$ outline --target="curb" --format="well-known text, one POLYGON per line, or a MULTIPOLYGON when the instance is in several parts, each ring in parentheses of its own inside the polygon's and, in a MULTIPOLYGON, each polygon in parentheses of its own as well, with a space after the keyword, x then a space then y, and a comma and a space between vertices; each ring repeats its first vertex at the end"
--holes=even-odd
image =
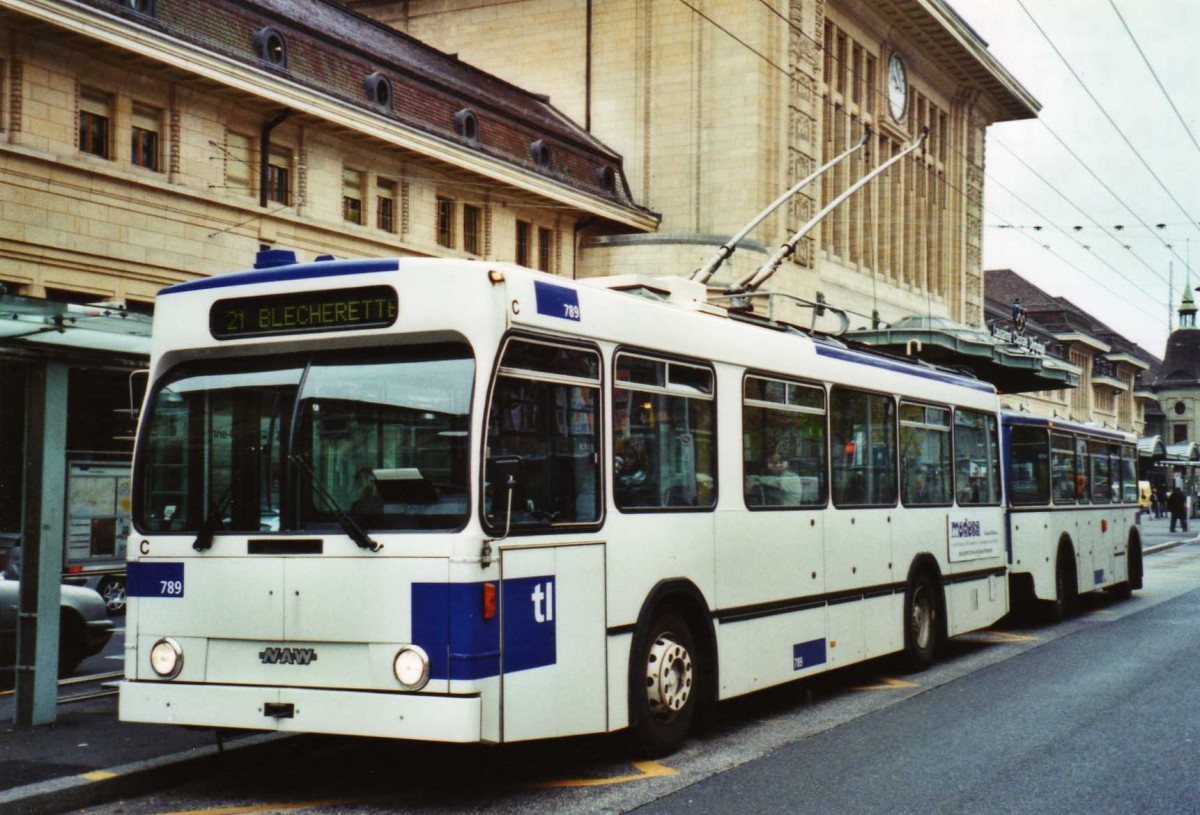
POLYGON ((86 773, 58 778, 0 791, 0 815, 56 815, 85 807, 108 802, 120 797, 148 792, 168 784, 195 778, 198 772, 219 764, 229 756, 267 747, 291 738, 294 734, 269 733, 239 738, 223 748, 214 745, 86 773))
POLYGON ((1167 542, 1145 547, 1144 554, 1148 555, 1190 544, 1200 542, 1200 535, 1192 538, 1167 542))

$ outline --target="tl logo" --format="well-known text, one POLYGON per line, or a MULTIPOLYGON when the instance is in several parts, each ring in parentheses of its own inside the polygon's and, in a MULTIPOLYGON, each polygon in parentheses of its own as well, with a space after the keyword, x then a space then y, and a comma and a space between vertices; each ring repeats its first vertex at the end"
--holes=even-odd
POLYGON ((530 598, 532 602, 534 619, 537 623, 554 622, 554 584, 552 580, 548 580, 545 584, 536 583, 530 598))
POLYGON ((259 653, 259 659, 264 664, 291 664, 305 666, 317 660, 317 652, 310 648, 290 648, 268 647, 259 653))

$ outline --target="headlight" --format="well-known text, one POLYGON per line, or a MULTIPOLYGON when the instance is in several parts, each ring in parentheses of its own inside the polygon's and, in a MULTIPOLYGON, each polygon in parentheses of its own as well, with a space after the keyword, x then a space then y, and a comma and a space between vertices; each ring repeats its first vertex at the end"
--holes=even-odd
POLYGON ((173 638, 164 638, 157 641, 151 649, 149 657, 151 667, 156 674, 167 679, 175 678, 181 672, 184 660, 182 650, 179 644, 173 638))
POLYGON ((405 645, 397 653, 393 662, 393 668, 394 674, 401 686, 408 690, 419 690, 429 681, 430 669, 429 658, 423 649, 415 645, 405 645))

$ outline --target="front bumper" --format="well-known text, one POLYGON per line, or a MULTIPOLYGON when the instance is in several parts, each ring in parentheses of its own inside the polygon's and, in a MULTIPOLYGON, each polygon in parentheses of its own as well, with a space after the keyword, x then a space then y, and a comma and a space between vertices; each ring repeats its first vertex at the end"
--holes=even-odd
POLYGON ((481 697, 247 686, 134 681, 124 681, 120 688, 119 718, 123 721, 275 731, 336 734, 460 743, 481 742, 481 697), (282 707, 290 712, 290 717, 275 716, 282 707))

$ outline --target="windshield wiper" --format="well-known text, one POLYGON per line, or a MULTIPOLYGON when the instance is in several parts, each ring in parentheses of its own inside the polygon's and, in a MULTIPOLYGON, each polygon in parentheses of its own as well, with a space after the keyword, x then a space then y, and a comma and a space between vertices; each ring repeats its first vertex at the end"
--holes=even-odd
POLYGON ((359 547, 375 552, 379 551, 384 547, 373 539, 338 503, 334 497, 320 481, 305 461, 298 455, 291 455, 288 460, 307 475, 313 487, 321 497, 331 508, 336 519, 346 533, 359 547))
POLYGON ((208 507, 208 511, 202 520, 195 539, 192 546, 195 551, 200 552, 211 549, 215 535, 216 519, 222 515, 232 497, 233 489, 232 482, 217 503, 208 507))

